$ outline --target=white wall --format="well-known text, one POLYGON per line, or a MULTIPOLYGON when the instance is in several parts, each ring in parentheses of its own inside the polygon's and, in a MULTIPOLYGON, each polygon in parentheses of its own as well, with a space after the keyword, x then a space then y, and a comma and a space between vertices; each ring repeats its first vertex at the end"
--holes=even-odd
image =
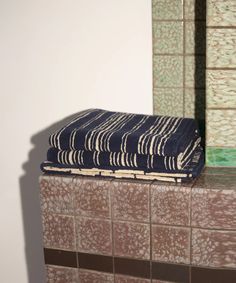
POLYGON ((0 0, 0 100, 1 136, 0 141, 1 163, 0 194, 0 258, 1 282, 11 283, 20 282, 40 283, 44 282, 40 216, 37 179, 40 173, 38 166, 45 156, 48 134, 62 124, 57 122, 75 112, 90 107, 94 107, 131 112, 152 113, 152 63, 151 28, 151 0, 45 0, 0 0))

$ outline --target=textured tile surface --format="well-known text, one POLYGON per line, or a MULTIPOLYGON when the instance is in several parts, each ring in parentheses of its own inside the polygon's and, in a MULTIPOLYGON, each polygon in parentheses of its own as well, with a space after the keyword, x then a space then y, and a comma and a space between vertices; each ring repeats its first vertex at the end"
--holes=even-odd
POLYGON ((78 251, 82 251, 83 252, 99 254, 110 255, 112 254, 112 250, 111 229, 111 223, 109 220, 105 220, 90 218, 78 217, 76 221, 77 237, 77 247, 78 251))
POLYGON ((234 70, 207 70, 207 107, 210 108, 236 108, 236 71, 234 70))
POLYGON ((184 105, 184 117, 193 118, 195 117, 203 119, 205 118, 205 95, 206 97, 205 91, 204 89, 200 89, 188 88, 186 90, 185 88, 184 105))
POLYGON ((82 178, 80 179, 76 179, 75 196, 75 208, 76 214, 82 216, 107 218, 110 217, 110 180, 102 180, 90 178, 82 178))
POLYGON ((45 213, 42 215, 43 233, 43 241, 44 247, 60 249, 69 250, 75 250, 76 244, 75 229, 74 225, 75 225, 74 217, 70 216, 60 215, 49 213, 45 213))
POLYGON ((47 283, 77 283, 78 281, 78 270, 75 268, 62 267, 49 265, 46 265, 46 271, 47 283))
POLYGON ((154 0, 152 1, 153 5, 152 11, 153 15, 153 20, 178 20, 183 18, 183 7, 182 0, 174 0, 176 1, 170 0, 154 0))
POLYGON ((128 276, 120 275, 115 275, 115 283, 150 283, 151 281, 147 279, 137 278, 128 276))
POLYGON ((154 114, 171 116, 182 117, 183 115, 183 89, 179 88, 158 88, 154 89, 154 114))
POLYGON ((149 221, 149 183, 142 183, 134 182, 126 181, 128 182, 120 181, 112 181, 113 216, 114 219, 127 220, 147 222, 149 221))
POLYGON ((185 263, 190 263, 190 229, 186 228, 172 227, 153 225, 152 228, 152 256, 153 260, 166 262, 185 263))
POLYGON ((232 138, 236 136, 236 109, 234 110, 222 110, 218 109, 220 110, 207 110, 207 117, 206 121, 207 125, 207 146, 220 147, 232 147, 236 148, 236 139, 232 138))
POLYGON ((223 267, 236 268, 236 231, 232 232, 233 231, 225 231, 193 229, 192 232, 192 264, 199 265, 211 267, 223 267))
POLYGON ((40 189, 41 203, 41 207, 42 211, 44 211, 56 213, 69 214, 73 214, 73 195, 74 189, 71 177, 46 176, 42 176, 40 179, 40 189))
POLYGON ((187 21, 186 23, 185 21, 185 50, 186 54, 195 54, 193 53, 201 54, 205 54, 206 30, 205 23, 203 22, 198 22, 190 21, 192 22, 187 21), (198 33, 196 37, 196 32, 198 33))
POLYGON ((220 167, 205 167, 205 170, 204 168, 203 174, 218 175, 229 175, 231 179, 232 174, 233 175, 236 175, 236 165, 234 169, 234 167, 230 168, 220 167))
POLYGON ((207 25, 210 26, 236 26, 236 1, 234 0, 208 0, 208 6, 207 21, 207 25))
POLYGON ((170 186, 151 185, 151 212, 152 222, 154 223, 174 225, 189 225, 190 221, 190 188, 170 186))
POLYGON ((205 62, 206 58, 203 56, 186 56, 185 59, 185 87, 196 88, 204 88, 205 86, 205 62))
POLYGON ((114 283, 114 275, 112 274, 105 273, 88 270, 83 269, 79 269, 79 282, 82 283, 114 283))
POLYGON ((185 0, 185 19, 192 20, 196 19, 197 20, 205 20, 205 5, 207 4, 203 3, 207 1, 191 0, 185 0))
POLYGON ((203 188, 207 190, 213 189, 224 190, 235 190, 236 192, 236 175, 232 174, 230 177, 227 175, 222 175, 206 174, 202 174, 198 179, 194 187, 201 188, 203 188))
POLYGON ((236 148, 226 148, 206 147, 206 165, 209 166, 225 166, 227 167, 232 166, 236 167, 236 148))
POLYGON ((236 29, 208 29, 207 34, 207 67, 214 67, 225 68, 236 67, 236 29))
POLYGON ((192 190, 192 225, 197 227, 208 228, 231 229, 236 229, 236 190, 232 190, 228 189, 226 190, 197 188, 197 183, 192 190))
POLYGON ((114 230, 114 254, 117 256, 122 256, 135 258, 146 259, 150 259, 150 232, 149 225, 145 224, 124 222, 114 222, 113 228, 114 230))
POLYGON ((153 77, 154 83, 154 87, 182 87, 183 85, 183 60, 182 56, 157 56, 157 55, 153 57, 154 69, 154 79, 153 77))
POLYGON ((163 54, 183 53, 183 22, 153 22, 153 48, 154 54, 163 54))

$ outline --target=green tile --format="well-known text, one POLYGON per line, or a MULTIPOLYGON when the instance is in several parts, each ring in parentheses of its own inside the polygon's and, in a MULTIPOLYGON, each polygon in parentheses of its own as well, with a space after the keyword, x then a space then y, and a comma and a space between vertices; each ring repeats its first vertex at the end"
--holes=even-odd
POLYGON ((236 108, 236 71, 234 70, 207 70, 207 107, 210 108, 236 108))
POLYGON ((235 110, 231 109, 207 109, 206 113, 207 137, 207 146, 220 147, 230 147, 236 148, 236 108, 235 110))
POLYGON ((211 147, 207 147, 206 150, 206 165, 209 166, 215 166, 220 167, 218 166, 227 167, 236 167, 236 148, 221 148, 211 147))
POLYGON ((213 67, 224 68, 230 68, 228 67, 235 68, 236 66, 236 29, 219 29, 211 28, 213 29, 208 29, 207 34, 207 67, 209 68, 213 67))
POLYGON ((236 26, 236 1, 234 0, 208 0, 207 15, 207 25, 210 26, 236 26))
POLYGON ((152 6, 153 20, 178 20, 183 19, 183 1, 181 0, 153 0, 152 3, 153 4, 152 6))
POLYGON ((195 89, 187 88, 189 89, 185 89, 184 106, 184 117, 191 118, 201 119, 205 119, 205 90, 199 89, 195 89))
POLYGON ((205 32, 205 23, 203 22, 186 21, 185 24, 185 53, 188 54, 195 54, 193 53, 200 54, 205 54, 206 30, 205 32), (195 33, 195 32, 197 32, 197 37, 195 33))
POLYGON ((170 54, 177 53, 183 53, 183 22, 153 22, 153 48, 154 54, 159 53, 166 53, 170 54))
POLYGON ((159 89, 154 89, 154 114, 159 115, 165 115, 170 116, 183 117, 183 89, 177 88, 178 89, 172 88, 167 88, 165 89, 161 88, 157 88, 159 89))
POLYGON ((204 88, 205 86, 205 60, 206 60, 205 56, 186 56, 185 59, 185 87, 196 88, 204 88))
POLYGON ((157 55, 153 57, 153 83, 155 88, 158 87, 162 88, 165 87, 182 87, 183 85, 183 57, 181 56, 167 56, 157 55))
POLYGON ((205 20, 206 16, 206 1, 202 0, 185 0, 185 19, 192 20, 205 20))

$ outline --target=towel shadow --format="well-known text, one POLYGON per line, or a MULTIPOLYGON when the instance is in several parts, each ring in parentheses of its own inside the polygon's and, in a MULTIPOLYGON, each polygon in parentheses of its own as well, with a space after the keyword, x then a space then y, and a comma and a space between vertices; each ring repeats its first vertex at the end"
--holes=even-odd
POLYGON ((28 279, 28 283, 41 283, 46 282, 45 277, 44 260, 43 255, 42 232, 41 217, 39 193, 39 189, 38 180, 40 175, 42 174, 39 168, 41 162, 45 160, 46 153, 48 148, 48 138, 50 134, 63 126, 76 116, 76 113, 70 116, 58 122, 57 122, 32 136, 31 141, 33 148, 29 153, 28 160, 23 165, 24 175, 19 178, 20 187, 22 208, 25 245, 25 253, 27 265, 28 279))

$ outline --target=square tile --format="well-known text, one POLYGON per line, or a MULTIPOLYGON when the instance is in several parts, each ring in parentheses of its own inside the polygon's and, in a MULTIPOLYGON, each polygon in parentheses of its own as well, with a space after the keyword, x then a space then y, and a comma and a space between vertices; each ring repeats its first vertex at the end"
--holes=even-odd
POLYGON ((46 176, 40 176, 40 188, 41 206, 41 210, 54 213, 69 214, 73 215, 74 211, 73 206, 73 197, 74 189, 72 179, 71 177, 46 176))
POLYGON ((185 225, 185 226, 190 224, 190 188, 183 187, 167 186, 155 185, 151 185, 151 213, 152 223, 164 224, 171 225, 185 225))
POLYGON ((198 54, 205 55, 206 51, 206 26, 204 22, 185 21, 185 53, 188 54, 198 54))
POLYGON ((152 225, 152 256, 153 260, 158 261, 168 262, 183 263, 190 264, 190 229, 186 228, 176 227, 161 226, 157 225, 152 225))
POLYGON ((207 80, 207 89, 208 93, 207 98, 207 108, 236 108, 236 74, 235 70, 207 70, 206 74, 207 80))
POLYGON ((79 269, 79 282, 82 283, 114 283, 114 275, 112 274, 107 273, 103 273, 95 271, 87 270, 83 269, 79 269))
POLYGON ((184 117, 190 118, 205 119, 206 103, 205 104, 206 91, 202 89, 195 89, 187 88, 186 90, 185 88, 185 93, 184 102, 185 100, 184 107, 184 117))
POLYGON ((78 281, 78 272, 77 268, 72 268, 55 266, 51 265, 46 265, 46 279, 47 283, 57 283, 55 282, 62 283, 77 283, 78 281))
POLYGON ((153 69, 154 75, 153 79, 154 83, 154 87, 159 87, 157 88, 166 87, 183 87, 183 57, 181 56, 167 56, 157 55, 153 57, 153 65, 154 71, 153 69))
POLYGON ((95 178, 91 178, 87 178, 75 179, 75 213, 80 216, 108 218, 110 218, 110 180, 106 180, 95 178))
POLYGON ((236 26, 236 1, 234 0, 223 0, 225 1, 219 0, 208 0, 208 6, 207 21, 207 25, 210 26, 236 26))
POLYGON ((81 217, 77 217, 76 221, 77 239, 77 250, 81 252, 100 254, 108 255, 112 255, 112 249, 111 226, 111 221, 98 219, 81 217))
POLYGON ((236 41, 236 29, 220 29, 212 28, 207 30, 207 68, 215 67, 220 68, 235 68, 236 66, 236 47, 235 49, 236 41))
POLYGON ((192 264, 196 265, 221 268, 225 267, 232 268, 236 268, 236 231, 211 230, 193 229, 192 232, 192 264))
POLYGON ((75 228, 75 224, 74 217, 49 213, 43 213, 42 217, 43 233, 43 241, 44 247, 51 248, 69 250, 75 250, 76 246, 75 228))
POLYGON ((206 1, 198 0, 185 0, 185 19, 192 20, 205 20, 206 18, 206 1))
POLYGON ((152 3, 152 10, 153 20, 179 20, 183 19, 183 4, 182 0, 174 0, 176 1, 170 0, 153 0, 152 3))
POLYGON ((223 190, 216 189, 215 190, 213 186, 212 189, 198 188, 197 183, 192 190, 192 225, 196 227, 209 228, 228 229, 232 229, 236 230, 236 190, 229 190, 231 189, 223 190))
POLYGON ((219 109, 215 110, 211 109, 206 111, 206 123, 207 127, 206 140, 206 146, 221 147, 223 148, 226 147, 236 148, 236 139, 234 138, 236 135, 236 109, 234 110, 221 110, 219 109))
POLYGON ((120 275, 115 275, 115 283, 151 283, 151 280, 148 279, 138 278, 128 276, 120 275))
POLYGON ((185 87, 192 88, 205 88, 205 70, 206 60, 205 56, 186 56, 185 59, 185 87))
POLYGON ((154 91, 153 97, 154 101, 153 100, 154 106, 154 114, 159 115, 182 117, 183 115, 183 89, 181 88, 156 88, 152 91, 154 91))
POLYGON ((112 181, 112 195, 113 201, 112 205, 113 209, 113 218, 120 220, 127 220, 136 221, 149 222, 149 189, 150 183, 144 183, 128 181, 112 181))
POLYGON ((153 50, 154 54, 176 54, 183 53, 183 22, 153 22, 153 50))
POLYGON ((126 222, 114 222, 113 228, 114 230, 113 234, 114 236, 114 255, 116 256, 129 257, 143 259, 150 259, 150 232, 149 225, 145 224, 126 222))

